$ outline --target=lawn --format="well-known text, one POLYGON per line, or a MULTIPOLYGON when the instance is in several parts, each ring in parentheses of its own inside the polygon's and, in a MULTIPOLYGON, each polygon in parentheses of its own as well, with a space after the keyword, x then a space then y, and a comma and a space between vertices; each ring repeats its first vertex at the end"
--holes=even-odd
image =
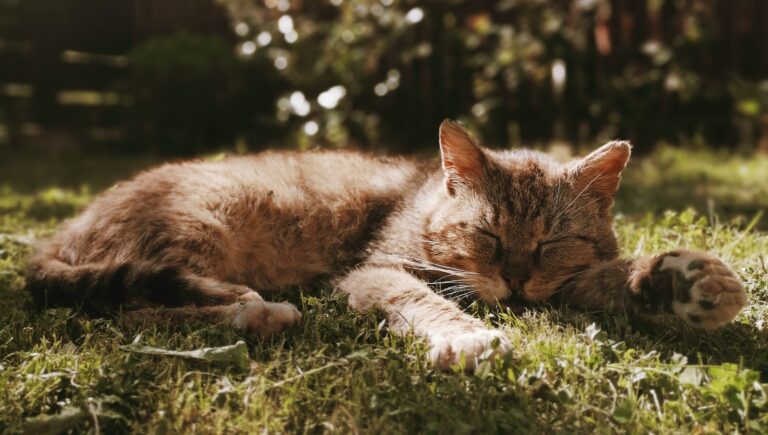
POLYGON ((0 431, 46 433, 69 427, 80 433, 98 427, 101 432, 211 433, 296 432, 409 433, 413 432, 476 433, 566 431, 584 433, 633 432, 680 433, 761 432, 768 430, 768 337, 763 330, 768 314, 768 221, 759 211, 768 207, 768 160, 664 149, 649 157, 633 161, 618 198, 616 226, 625 255, 644 255, 682 246, 714 252, 731 263, 748 288, 749 305, 732 324, 710 333, 697 333, 678 323, 648 324, 617 315, 584 312, 558 306, 529 307, 521 311, 492 310, 473 304, 466 308, 507 332, 514 345, 514 352, 496 365, 482 365, 475 374, 436 371, 427 364, 424 344, 412 337, 393 337, 374 315, 356 315, 329 289, 293 300, 305 314, 301 326, 281 336, 234 346, 241 338, 225 327, 196 324, 130 327, 112 319, 90 319, 65 308, 32 313, 22 290, 25 258, 34 239, 51 233, 56 224, 87 203, 94 193, 146 163, 140 160, 124 163, 85 160, 52 168, 26 167, 8 160, 0 167, 0 224, 0 431), (174 352, 228 346, 221 361, 139 353, 143 345, 174 352))

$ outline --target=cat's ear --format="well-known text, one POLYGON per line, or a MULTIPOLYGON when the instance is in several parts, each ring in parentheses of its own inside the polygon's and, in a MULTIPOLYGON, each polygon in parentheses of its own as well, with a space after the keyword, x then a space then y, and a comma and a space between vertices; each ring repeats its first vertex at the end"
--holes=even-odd
POLYGON ((481 177, 483 173, 485 164, 485 156, 479 147, 475 143, 469 133, 465 131, 459 123, 449 120, 445 120, 440 124, 439 136, 442 163, 445 179, 445 184, 449 194, 453 195, 458 187, 471 185, 473 181, 481 177))
POLYGON ((631 152, 631 145, 625 141, 613 141, 604 145, 587 156, 577 163, 572 172, 575 182, 575 188, 581 191, 588 191, 598 196, 612 199, 613 195, 618 189, 622 172, 628 162, 631 152))

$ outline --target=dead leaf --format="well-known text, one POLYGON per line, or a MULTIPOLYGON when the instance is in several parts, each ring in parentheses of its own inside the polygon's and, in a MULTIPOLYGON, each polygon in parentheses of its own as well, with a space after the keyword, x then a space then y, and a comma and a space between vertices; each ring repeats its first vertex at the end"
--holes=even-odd
POLYGON ((58 414, 48 415, 44 414, 29 418, 26 423, 22 426, 22 434, 47 435, 53 435, 63 432, 72 428, 82 421, 88 418, 88 413, 76 407, 69 406, 62 409, 58 414))
POLYGON ((179 357, 184 358, 215 363, 232 363, 243 368, 247 368, 250 361, 247 346, 245 342, 241 340, 232 345, 217 347, 210 347, 187 351, 178 351, 165 349, 156 347, 138 345, 139 334, 131 345, 120 346, 120 349, 131 352, 150 355, 167 356, 179 357))

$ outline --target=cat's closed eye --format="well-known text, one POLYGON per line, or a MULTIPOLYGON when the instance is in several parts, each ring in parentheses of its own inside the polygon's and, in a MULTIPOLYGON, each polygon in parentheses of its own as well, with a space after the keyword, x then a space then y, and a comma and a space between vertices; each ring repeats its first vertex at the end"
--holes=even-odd
POLYGON ((493 232, 482 227, 478 226, 477 229, 478 233, 486 242, 490 243, 488 246, 492 247, 493 259, 494 263, 500 261, 503 255, 503 246, 500 237, 493 232))

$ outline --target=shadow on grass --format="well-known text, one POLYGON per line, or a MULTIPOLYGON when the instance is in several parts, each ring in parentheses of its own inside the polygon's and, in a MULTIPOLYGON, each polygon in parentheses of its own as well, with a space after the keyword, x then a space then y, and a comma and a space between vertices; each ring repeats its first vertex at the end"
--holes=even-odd
POLYGON ((768 333, 756 325, 740 322, 733 322, 713 331, 698 331, 691 328, 683 322, 673 318, 656 322, 627 316, 622 313, 590 312, 567 306, 548 305, 540 307, 531 307, 526 309, 540 311, 556 325, 572 328, 577 331, 585 331, 590 324, 594 324, 598 330, 604 333, 609 344, 624 343, 627 348, 636 349, 641 352, 658 352, 663 360, 669 360, 676 354, 684 356, 690 364, 709 365, 720 365, 726 363, 733 363, 759 372, 763 382, 768 381, 768 333))

